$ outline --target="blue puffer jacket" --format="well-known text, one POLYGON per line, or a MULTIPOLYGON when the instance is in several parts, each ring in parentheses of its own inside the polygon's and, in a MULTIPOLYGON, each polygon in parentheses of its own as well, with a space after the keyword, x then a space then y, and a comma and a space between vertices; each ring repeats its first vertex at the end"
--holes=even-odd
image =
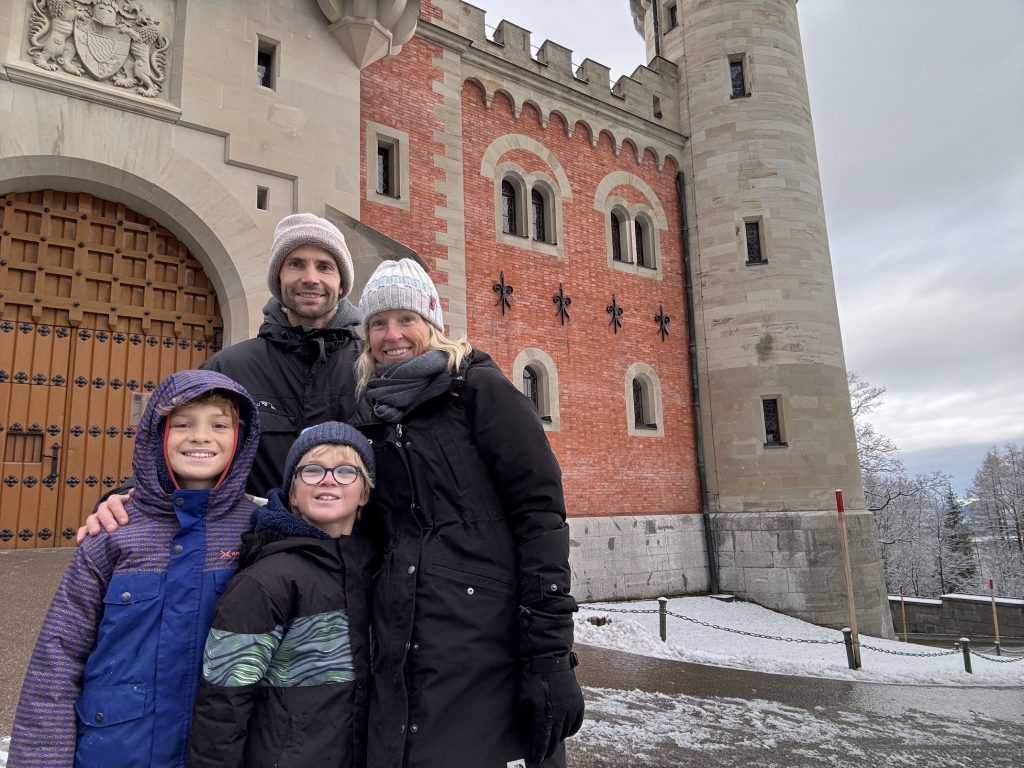
POLYGON ((156 388, 140 423, 133 459, 137 488, 128 506, 131 522, 114 533, 89 539, 78 548, 45 617, 16 710, 8 767, 169 767, 185 765, 187 741, 204 644, 218 597, 237 568, 239 544, 255 506, 242 495, 259 437, 257 407, 243 388, 218 372, 182 371, 169 376, 156 388), (163 412, 212 390, 232 392, 240 404, 239 438, 234 460, 224 481, 213 490, 174 490, 163 454, 163 412))

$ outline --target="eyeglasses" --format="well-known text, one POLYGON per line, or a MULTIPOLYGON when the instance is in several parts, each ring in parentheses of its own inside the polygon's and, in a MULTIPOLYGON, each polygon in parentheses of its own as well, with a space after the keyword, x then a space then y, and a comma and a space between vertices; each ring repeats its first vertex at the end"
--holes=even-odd
POLYGON ((344 464, 329 468, 314 464, 300 465, 296 470, 296 476, 304 483, 308 485, 316 485, 322 482, 330 471, 334 479, 339 485, 347 486, 355 482, 361 475, 360 470, 355 466, 348 464, 344 464))

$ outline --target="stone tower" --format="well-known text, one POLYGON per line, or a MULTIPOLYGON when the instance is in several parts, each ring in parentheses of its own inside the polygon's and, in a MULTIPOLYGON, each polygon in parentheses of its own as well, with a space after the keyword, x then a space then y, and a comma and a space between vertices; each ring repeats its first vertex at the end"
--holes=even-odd
POLYGON ((692 269, 702 441, 720 589, 820 624, 836 626, 847 624, 846 589, 840 554, 834 489, 844 490, 860 630, 889 637, 892 629, 873 514, 866 510, 859 470, 795 0, 630 0, 634 19, 647 44, 648 58, 663 57, 679 66, 681 129, 689 137, 683 160, 686 204, 690 211, 688 246, 692 269))

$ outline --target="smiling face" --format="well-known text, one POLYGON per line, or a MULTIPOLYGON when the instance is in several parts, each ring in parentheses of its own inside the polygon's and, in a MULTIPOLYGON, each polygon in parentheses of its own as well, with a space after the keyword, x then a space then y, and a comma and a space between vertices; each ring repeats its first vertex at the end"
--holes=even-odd
POLYGON ((372 316, 368 323, 368 341, 374 361, 379 364, 396 362, 413 358, 429 350, 431 338, 430 325, 417 313, 410 310, 397 309, 382 311, 372 316))
POLYGON ((320 328, 328 323, 336 311, 340 296, 342 278, 334 257, 324 249, 313 245, 305 244, 296 248, 285 258, 280 271, 281 302, 289 321, 294 325, 303 325, 320 328))
POLYGON ((234 454, 236 438, 236 422, 233 410, 225 398, 217 398, 212 401, 188 404, 175 408, 167 417, 165 448, 168 465, 181 489, 201 489, 214 487, 230 464, 234 454))
POLYGON ((306 484, 297 472, 291 482, 289 493, 289 504, 293 512, 332 537, 351 534, 358 510, 368 500, 369 488, 366 479, 366 471, 356 452, 348 446, 332 445, 321 445, 313 448, 300 458, 297 466, 317 465, 328 470, 321 481, 313 485, 306 484), (330 470, 342 464, 352 465, 359 470, 359 477, 349 485, 340 485, 330 470))

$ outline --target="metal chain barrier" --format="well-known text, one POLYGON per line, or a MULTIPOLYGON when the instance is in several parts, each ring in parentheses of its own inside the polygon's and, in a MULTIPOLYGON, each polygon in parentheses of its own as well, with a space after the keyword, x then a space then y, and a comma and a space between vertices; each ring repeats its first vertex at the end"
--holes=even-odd
MULTIPOLYGON (((710 628, 755 638, 795 643, 829 645, 836 644, 842 645, 845 640, 821 640, 775 636, 725 627, 702 621, 670 611, 666 611, 667 615, 696 624, 710 628)), ((580 605, 580 609, 595 611, 614 613, 659 614, 659 609, 621 609, 601 608, 584 605, 580 605)))
POLYGON ((862 649, 866 649, 885 654, 897 656, 920 657, 939 657, 955 655, 961 652, 956 649, 948 651, 924 652, 907 652, 890 650, 872 646, 861 641, 859 644, 862 649))
MULTIPOLYGON (((709 628, 754 638, 804 644, 831 645, 842 645, 846 640, 822 640, 776 636, 736 629, 703 621, 667 610, 663 614, 709 628)), ((858 645, 863 649, 894 656, 935 658, 956 655, 962 652, 958 647, 948 651, 913 652, 892 650, 870 645, 861 641, 858 645)), ((608 613, 641 614, 662 614, 661 609, 621 609, 583 605, 579 605, 580 610, 608 613)), ((997 663, 1012 663, 1024 661, 1024 655, 1020 655, 1015 658, 996 657, 971 649, 972 656, 997 663)))

